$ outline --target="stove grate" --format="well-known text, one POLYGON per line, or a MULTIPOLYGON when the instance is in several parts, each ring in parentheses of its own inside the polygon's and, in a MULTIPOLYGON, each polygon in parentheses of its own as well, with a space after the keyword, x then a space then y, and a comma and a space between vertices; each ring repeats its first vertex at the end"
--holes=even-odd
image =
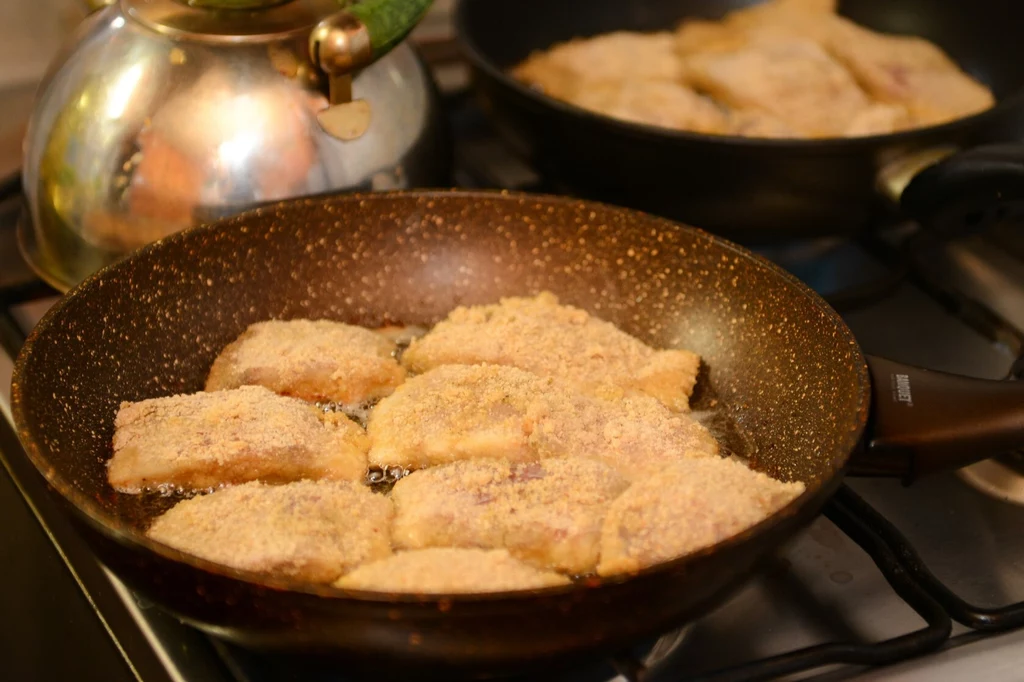
MULTIPOLYGON (((685 677, 696 682, 755 682, 808 672, 835 665, 877 666, 902 661, 925 654, 942 646, 950 636, 952 627, 951 620, 942 603, 922 585, 904 563, 904 557, 915 553, 908 541, 880 515, 847 486, 842 486, 825 507, 824 514, 867 553, 899 597, 925 621, 924 628, 889 639, 876 642, 842 641, 819 644, 736 666, 685 677)), ((629 682, 665 682, 680 679, 678 669, 660 674, 655 670, 645 670, 639 662, 633 661, 633 675, 621 674, 629 682)))
POLYGON ((898 562, 911 580, 956 621, 973 629, 986 632, 1002 632, 1024 626, 1024 602, 993 608, 971 604, 954 593, 933 574, 916 551, 890 522, 860 498, 855 497, 845 502, 851 514, 861 523, 870 526, 872 533, 889 546, 895 549, 898 562))

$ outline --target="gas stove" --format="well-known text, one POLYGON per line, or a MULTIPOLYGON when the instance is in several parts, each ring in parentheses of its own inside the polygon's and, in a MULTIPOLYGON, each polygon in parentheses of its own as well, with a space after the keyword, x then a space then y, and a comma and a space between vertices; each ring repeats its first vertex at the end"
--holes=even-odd
MULTIPOLYGON (((737 595, 697 622, 626 651, 597 652, 590 662, 529 679, 567 682, 800 679, 831 680, 1016 680, 1024 653, 1024 568, 1024 459, 1013 453, 959 472, 934 476, 907 487, 890 480, 850 479, 818 519, 762 568, 737 595)), ((12 362, 27 332, 57 297, 18 260, 13 231, 21 203, 12 183, 0 208, 0 471, 0 510, 9 532, 0 539, 0 604, 5 615, 0 648, 13 679, 206 680, 213 682, 350 681, 344 669, 309 668, 304 662, 243 651, 189 628, 132 593, 96 561, 71 528, 18 444, 10 418, 9 390, 12 362)), ((921 366, 985 378, 1016 378, 1024 366, 1024 244, 1014 230, 1003 227, 952 243, 936 243, 910 225, 885 225, 856 238, 831 238, 758 249, 808 283, 840 309, 865 351, 921 366)), ((456 93, 447 100, 456 137, 457 185, 548 191, 542 178, 506 150, 469 98, 456 93)))

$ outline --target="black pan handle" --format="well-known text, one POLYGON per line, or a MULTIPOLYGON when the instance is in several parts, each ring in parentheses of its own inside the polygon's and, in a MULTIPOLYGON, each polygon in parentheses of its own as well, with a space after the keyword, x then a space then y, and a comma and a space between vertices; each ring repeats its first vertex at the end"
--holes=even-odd
POLYGON ((851 461, 851 473, 859 475, 898 476, 910 480, 939 470, 954 469, 997 455, 1024 448, 1024 382, 977 379, 918 368, 869 355, 867 359, 873 386, 872 413, 862 447, 851 461))
POLYGON ((912 178, 900 196, 900 205, 904 212, 930 230, 943 236, 956 236, 979 230, 1015 214, 1024 213, 1024 143, 1006 143, 981 146, 957 152, 927 167, 912 178))

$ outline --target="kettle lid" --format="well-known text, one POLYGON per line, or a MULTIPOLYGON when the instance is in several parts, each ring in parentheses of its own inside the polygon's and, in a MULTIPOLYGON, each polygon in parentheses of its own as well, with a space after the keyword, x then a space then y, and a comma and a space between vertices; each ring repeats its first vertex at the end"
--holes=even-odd
POLYGON ((236 43, 261 42, 307 31, 322 19, 339 11, 344 6, 336 0, 222 0, 208 3, 219 7, 210 7, 188 3, 183 0, 120 0, 122 13, 156 32, 172 37, 210 43, 236 43))

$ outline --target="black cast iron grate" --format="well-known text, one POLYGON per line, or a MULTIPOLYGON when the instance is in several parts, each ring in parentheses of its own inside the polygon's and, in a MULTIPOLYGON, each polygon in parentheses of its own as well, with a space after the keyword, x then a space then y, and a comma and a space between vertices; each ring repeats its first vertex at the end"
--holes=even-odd
POLYGON ((748 682, 771 679, 837 664, 872 666, 888 664, 909 659, 937 649, 948 639, 952 628, 950 618, 941 605, 925 588, 914 580, 911 571, 900 559, 906 550, 913 551, 906 539, 897 532, 881 533, 877 522, 885 520, 848 487, 843 486, 825 508, 824 514, 867 553, 898 596, 925 621, 926 626, 916 631, 878 642, 833 642, 812 646, 729 669, 702 675, 696 679, 707 682, 748 682))

